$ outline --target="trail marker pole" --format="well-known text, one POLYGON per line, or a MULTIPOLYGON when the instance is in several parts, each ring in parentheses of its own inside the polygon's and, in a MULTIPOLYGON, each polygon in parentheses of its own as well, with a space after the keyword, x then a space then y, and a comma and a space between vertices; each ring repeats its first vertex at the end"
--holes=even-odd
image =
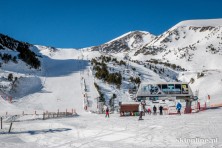
POLYGON ((2 120, 3 120, 1 116, 1 130, 2 128, 2 120))
POLYGON ((49 114, 47 110, 46 112, 48 116, 48 120, 49 118, 49 114))
POLYGON ((8 133, 12 132, 11 131, 13 121, 12 123, 11 121, 10 127, 8 133))

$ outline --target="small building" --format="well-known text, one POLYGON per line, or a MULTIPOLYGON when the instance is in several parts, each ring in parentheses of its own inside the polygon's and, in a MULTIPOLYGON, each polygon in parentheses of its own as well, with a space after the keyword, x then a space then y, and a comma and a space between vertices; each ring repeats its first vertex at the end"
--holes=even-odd
POLYGON ((120 116, 135 116, 140 114, 137 112, 139 112, 138 107, 139 109, 139 103, 137 102, 124 102, 126 103, 121 103, 120 106, 120 116))

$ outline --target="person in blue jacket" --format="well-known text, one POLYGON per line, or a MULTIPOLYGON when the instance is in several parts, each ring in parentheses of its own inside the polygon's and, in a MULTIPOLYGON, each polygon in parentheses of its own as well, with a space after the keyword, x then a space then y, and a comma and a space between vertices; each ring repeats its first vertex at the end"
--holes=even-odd
POLYGON ((179 114, 181 114, 180 109, 181 111, 182 106, 180 102, 178 102, 176 106, 177 112, 179 114))

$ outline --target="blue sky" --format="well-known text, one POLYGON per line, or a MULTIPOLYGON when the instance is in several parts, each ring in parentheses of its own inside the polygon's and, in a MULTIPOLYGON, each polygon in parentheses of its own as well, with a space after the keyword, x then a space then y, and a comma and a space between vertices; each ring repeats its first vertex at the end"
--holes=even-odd
POLYGON ((56 47, 79 48, 103 44, 104 43, 129 31, 138 30, 148 31, 156 35, 159 35, 177 23, 183 20, 194 19, 222 18, 222 10, 221 12, 222 1, 218 0, 186 0, 182 1, 176 0, 0 0, 0 33, 6 34, 16 39, 31 43, 56 47))

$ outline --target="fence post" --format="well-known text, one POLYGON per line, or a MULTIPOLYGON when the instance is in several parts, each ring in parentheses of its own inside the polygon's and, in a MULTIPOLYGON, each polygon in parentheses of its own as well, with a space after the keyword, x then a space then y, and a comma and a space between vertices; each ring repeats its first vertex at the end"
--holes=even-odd
POLYGON ((72 115, 73 113, 73 108, 72 110, 72 115))
POLYGON ((24 115, 24 110, 22 113, 23 117, 24 115))
POLYGON ((49 118, 49 114, 47 110, 46 112, 48 116, 48 120, 49 118))
POLYGON ((57 117, 59 116, 59 110, 58 108, 57 117))
POLYGON ((67 116, 67 108, 66 111, 65 116, 67 116))
POLYGON ((1 116, 1 130, 2 128, 2 120, 3 120, 1 116))
POLYGON ((45 120, 45 112, 43 112, 43 120, 45 120))
POLYGON ((10 127, 8 133, 12 132, 11 131, 13 121, 12 123, 11 121, 10 127))
POLYGON ((198 109, 200 112, 200 102, 198 102, 198 109))

